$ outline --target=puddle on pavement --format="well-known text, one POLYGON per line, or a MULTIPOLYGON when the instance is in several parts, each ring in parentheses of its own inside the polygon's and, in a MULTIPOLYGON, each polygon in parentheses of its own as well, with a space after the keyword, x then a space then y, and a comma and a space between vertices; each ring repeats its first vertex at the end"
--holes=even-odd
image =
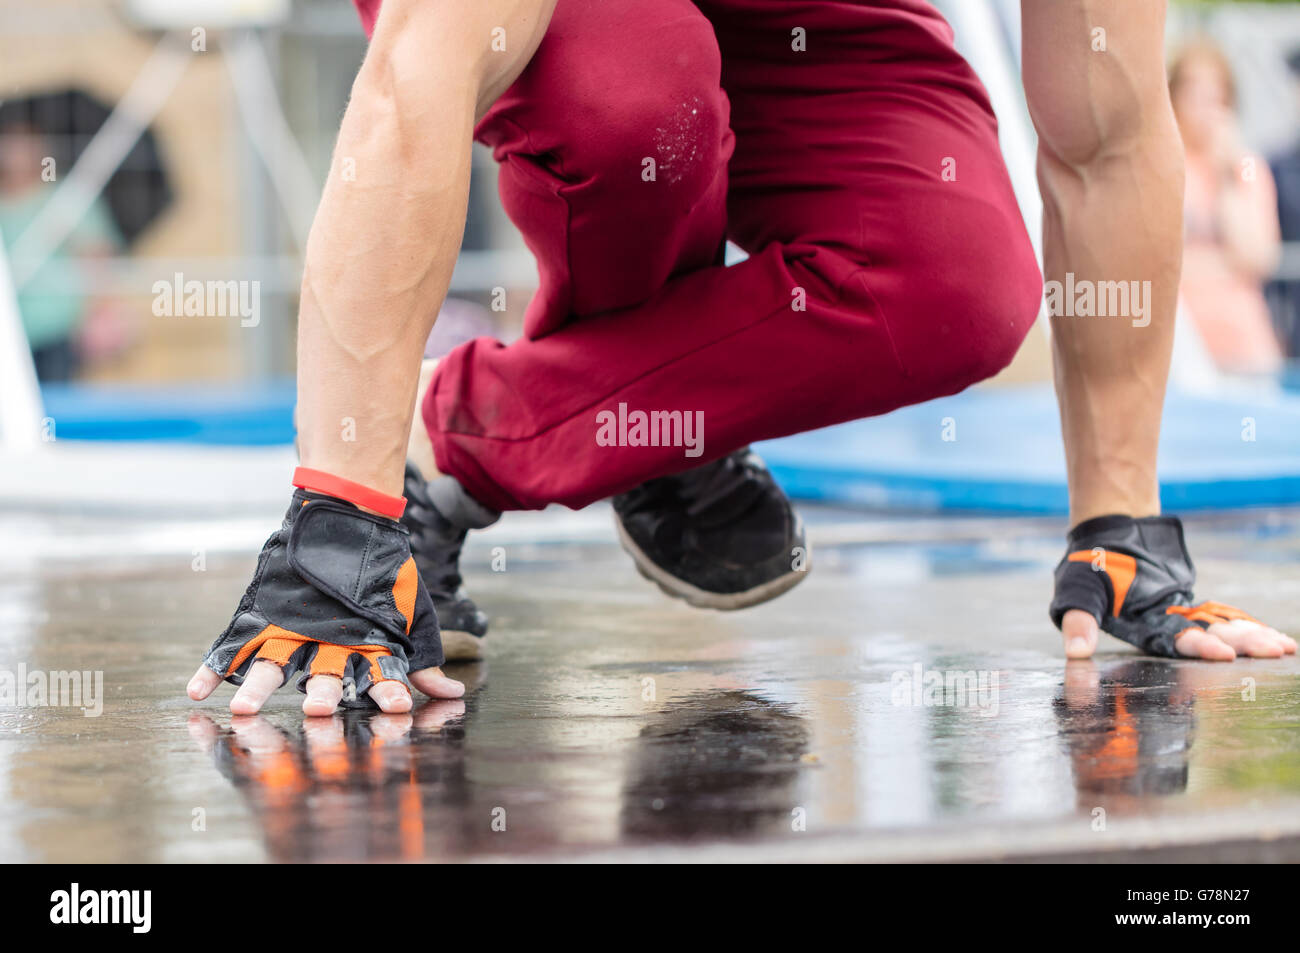
MULTIPOLYGON (((448 669, 470 687, 463 702, 426 702, 405 716, 350 712, 330 719, 303 719, 297 693, 280 692, 262 716, 233 718, 225 708, 231 689, 196 707, 182 693, 198 659, 237 601, 255 556, 215 557, 198 572, 189 551, 121 564, 111 572, 45 568, 0 580, 0 672, 102 672, 102 695, 83 707, 0 707, 0 774, 8 796, 0 804, 0 859, 33 861, 164 861, 444 859, 710 842, 776 844, 804 834, 869 837, 878 832, 985 824, 1091 825, 1100 809, 1111 820, 1257 803, 1300 795, 1300 713, 1296 658, 1216 664, 1139 659, 1112 641, 1094 662, 1064 664, 1045 612, 1058 533, 1044 524, 1022 524, 1012 540, 846 546, 818 551, 809 580, 766 608, 733 614, 702 613, 670 602, 645 584, 613 545, 520 546, 503 574, 490 572, 487 542, 470 551, 468 584, 495 622, 487 661, 448 669)), ((1300 626, 1294 563, 1271 557, 1298 549, 1295 514, 1274 521, 1288 532, 1210 523, 1192 533, 1214 553, 1201 564, 1204 584, 1294 633, 1300 626)))

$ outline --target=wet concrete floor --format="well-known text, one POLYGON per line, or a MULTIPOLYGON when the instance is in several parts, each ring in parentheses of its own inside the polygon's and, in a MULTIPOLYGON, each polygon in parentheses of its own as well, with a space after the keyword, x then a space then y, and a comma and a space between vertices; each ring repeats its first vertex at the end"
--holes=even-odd
MULTIPOLYGON (((0 708, 0 861, 161 862, 548 859, 654 860, 1297 859, 1300 853, 1300 664, 1295 658, 1220 664, 1142 659, 1110 639, 1093 662, 1065 664, 1046 614, 1051 570, 1062 545, 1058 521, 877 517, 808 508, 815 564, 804 584, 766 607, 725 615, 677 605, 643 582, 615 544, 603 511, 572 517, 585 531, 554 534, 567 517, 521 517, 474 540, 467 555, 467 585, 495 620, 487 660, 447 669, 470 686, 463 702, 422 702, 410 716, 355 713, 305 720, 297 692, 281 691, 260 717, 231 717, 228 686, 196 706, 182 692, 203 650, 228 618, 255 563, 255 550, 204 553, 188 535, 134 554, 130 524, 90 517, 25 515, 32 533, 51 544, 0 574, 0 680, 29 686, 0 708), (102 695, 57 707, 31 693, 31 682, 71 672, 102 672, 102 695), (76 539, 120 539, 120 547, 77 559, 76 539)), ((1300 509, 1202 517, 1188 524, 1206 595, 1243 606, 1293 634, 1300 632, 1300 509)))

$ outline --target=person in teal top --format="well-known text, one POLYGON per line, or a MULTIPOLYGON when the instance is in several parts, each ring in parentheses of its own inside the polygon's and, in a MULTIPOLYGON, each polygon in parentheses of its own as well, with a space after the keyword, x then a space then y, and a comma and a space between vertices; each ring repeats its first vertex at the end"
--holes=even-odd
MULTIPOLYGON (((109 254, 123 242, 103 201, 97 198, 60 245, 53 250, 17 294, 19 311, 40 381, 65 381, 75 376, 82 362, 77 339, 92 293, 87 281, 88 261, 109 254)), ((10 252, 53 195, 56 187, 47 177, 49 148, 47 139, 29 125, 8 128, 0 138, 0 230, 6 250, 10 252)))

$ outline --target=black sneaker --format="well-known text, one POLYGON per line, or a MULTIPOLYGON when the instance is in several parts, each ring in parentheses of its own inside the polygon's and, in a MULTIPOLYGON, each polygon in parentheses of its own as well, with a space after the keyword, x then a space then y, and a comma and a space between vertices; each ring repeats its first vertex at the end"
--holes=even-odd
POLYGON ((668 594, 698 607, 728 610, 753 606, 778 596, 802 580, 811 564, 802 521, 759 457, 746 447, 724 458, 679 474, 652 480, 613 499, 619 538, 641 573, 668 594))
POLYGON ((404 489, 407 505, 401 522, 410 532, 410 547, 418 570, 431 596, 441 629, 444 654, 448 661, 482 658, 489 619, 465 593, 459 569, 460 554, 469 529, 480 529, 492 524, 501 515, 473 501, 454 478, 445 476, 427 483, 416 467, 407 462, 404 489))

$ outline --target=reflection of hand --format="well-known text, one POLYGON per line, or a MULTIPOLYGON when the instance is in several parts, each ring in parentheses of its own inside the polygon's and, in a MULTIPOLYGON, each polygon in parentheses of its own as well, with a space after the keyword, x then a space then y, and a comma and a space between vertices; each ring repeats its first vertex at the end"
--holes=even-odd
MULTIPOLYGON (((301 724, 301 744, 286 730, 278 728, 264 715, 237 715, 232 718, 229 734, 224 737, 216 721, 204 712, 192 712, 188 722, 188 733, 206 754, 220 757, 219 741, 224 749, 238 748, 242 752, 240 763, 246 767, 270 762, 292 752, 296 748, 303 748, 307 756, 302 771, 289 772, 300 776, 305 783, 319 781, 321 762, 333 759, 350 747, 357 750, 402 741, 414 730, 423 733, 438 732, 448 723, 465 716, 466 706, 462 699, 430 700, 411 713, 390 714, 386 713, 336 715, 332 718, 304 718, 301 724)), ((256 780, 257 772, 240 770, 232 780, 239 781, 256 780)))
POLYGON ((1136 808, 1139 799, 1182 792, 1187 788, 1189 755, 1196 731, 1194 695, 1187 682, 1197 674, 1223 670, 1210 667, 1181 666, 1142 659, 1131 659, 1098 665, 1086 659, 1067 663, 1062 691, 1053 706, 1069 749, 1075 784, 1084 805, 1095 809, 1098 795, 1107 796, 1106 808, 1136 808))
MULTIPOLYGON (((413 729, 421 733, 442 731, 443 726, 465 715, 465 702, 459 698, 439 698, 426 702, 413 712, 336 715, 332 718, 303 718, 301 735, 308 758, 305 779, 319 776, 314 769, 322 757, 332 757, 348 747, 359 749, 402 741, 413 729)), ((221 727, 204 711, 196 711, 191 713, 188 728, 190 736, 206 754, 217 755, 218 741, 237 746, 252 762, 278 757, 295 747, 296 743, 288 731, 277 727, 264 715, 236 715, 230 719, 230 734, 222 738, 221 727)), ((248 780, 247 775, 234 780, 248 780)))
POLYGON ((330 718, 304 718, 298 729, 282 729, 263 715, 234 716, 226 730, 201 711, 190 714, 189 733, 226 779, 247 798, 255 818, 261 826, 272 858, 280 861, 417 859, 425 854, 424 819, 426 788, 420 777, 418 749, 423 741, 466 712, 462 700, 432 700, 411 713, 345 712, 330 718))

